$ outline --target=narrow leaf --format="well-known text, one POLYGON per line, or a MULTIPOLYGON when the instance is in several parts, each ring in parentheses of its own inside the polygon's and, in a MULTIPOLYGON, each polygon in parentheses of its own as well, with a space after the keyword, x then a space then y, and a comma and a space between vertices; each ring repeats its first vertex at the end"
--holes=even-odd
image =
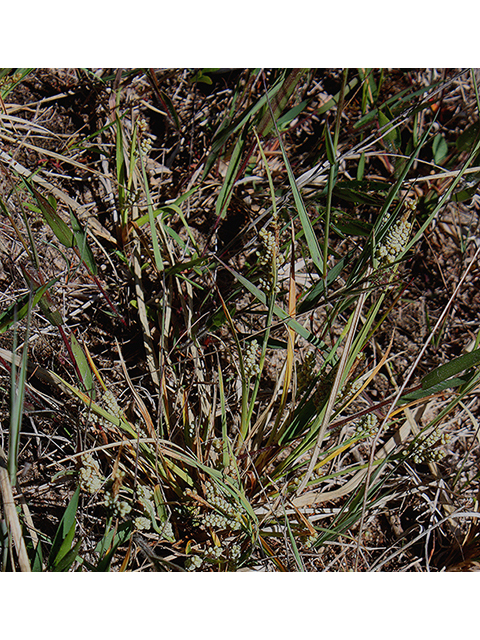
POLYGON ((80 222, 71 209, 70 210, 70 218, 75 241, 75 243, 79 251, 80 257, 93 275, 97 275, 97 269, 93 254, 88 244, 86 234, 80 222))
POLYGON ((280 90, 271 102, 271 106, 272 110, 268 109, 258 126, 257 130, 259 135, 263 137, 267 135, 272 129, 274 124, 285 107, 290 97, 305 71, 305 69, 293 69, 289 75, 284 80, 280 90), (272 121, 272 111, 274 119, 272 121))
POLYGON ((445 139, 441 134, 437 134, 433 139, 432 148, 434 160, 435 164, 440 164, 448 154, 448 147, 447 143, 445 139))
POLYGON ((82 378, 81 382, 82 382, 88 394, 94 399, 95 397, 95 392, 93 386, 93 379, 92 372, 84 352, 81 346, 72 332, 71 337, 71 347, 77 366, 82 378))
POLYGON ((53 568, 62 558, 68 550, 64 544, 67 539, 73 539, 73 535, 75 530, 75 519, 78 506, 80 491, 80 487, 77 487, 66 509, 58 527, 49 556, 48 565, 53 568))
POLYGON ((24 179, 24 183, 37 202, 45 221, 58 239, 65 247, 72 248, 74 244, 74 235, 68 226, 60 216, 56 212, 48 200, 43 196, 31 185, 24 179))
POLYGON ((454 376, 459 373, 476 365, 480 360, 480 349, 479 349, 463 355, 439 367, 425 376, 422 380, 421 385, 424 390, 429 389, 435 385, 454 376))
POLYGON ((71 566, 78 556, 78 552, 82 543, 82 539, 79 539, 72 548, 66 551, 64 555, 60 557, 59 561, 54 566, 54 572, 63 572, 67 571, 71 566))
POLYGON ((325 132, 326 152, 328 160, 332 166, 336 164, 334 144, 331 135, 330 131, 328 127, 326 127, 325 132))
POLYGON ((323 262, 322 255, 315 232, 313 228, 301 196, 283 144, 280 136, 279 139, 283 157, 294 198, 296 207, 305 236, 312 260, 319 272, 323 273, 323 262))
POLYGON ((245 146, 246 138, 248 131, 248 126, 246 125, 238 139, 231 156, 224 182, 216 203, 216 215, 224 217, 226 211, 233 193, 234 184, 237 178, 242 158, 242 154, 245 146))

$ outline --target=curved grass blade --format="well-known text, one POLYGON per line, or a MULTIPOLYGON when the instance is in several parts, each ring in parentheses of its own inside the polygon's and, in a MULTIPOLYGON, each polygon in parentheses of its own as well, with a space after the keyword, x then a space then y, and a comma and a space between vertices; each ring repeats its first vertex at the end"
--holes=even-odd
POLYGON ((255 115, 267 104, 267 100, 272 100, 282 86, 284 81, 284 76, 282 76, 267 93, 261 98, 251 107, 247 109, 231 124, 220 129, 217 133, 212 142, 210 155, 208 156, 202 178, 203 181, 210 171, 221 150, 229 138, 235 133, 244 127, 254 115, 255 115))

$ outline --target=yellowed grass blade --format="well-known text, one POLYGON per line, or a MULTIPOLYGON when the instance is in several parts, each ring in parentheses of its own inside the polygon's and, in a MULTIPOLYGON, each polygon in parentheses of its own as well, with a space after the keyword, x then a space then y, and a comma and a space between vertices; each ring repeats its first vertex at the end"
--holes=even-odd
MULTIPOLYGON (((286 370, 283 389, 279 411, 279 419, 283 413, 286 402, 288 392, 292 378, 294 361, 294 351, 296 332, 287 324, 288 341, 287 348, 286 370)), ((295 236, 293 226, 291 227, 292 239, 291 259, 289 285, 288 312, 290 317, 295 319, 296 315, 296 293, 295 270, 294 244, 295 236)))

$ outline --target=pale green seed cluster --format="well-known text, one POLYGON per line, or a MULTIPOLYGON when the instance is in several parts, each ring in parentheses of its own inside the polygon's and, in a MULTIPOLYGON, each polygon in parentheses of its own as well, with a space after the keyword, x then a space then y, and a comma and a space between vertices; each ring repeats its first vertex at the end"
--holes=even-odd
POLYGON ((439 462, 446 456, 445 452, 438 447, 448 444, 449 438, 448 434, 442 434, 438 428, 434 428, 436 429, 430 434, 419 439, 414 445, 413 461, 417 464, 422 464, 430 462, 439 462))
POLYGON ((305 548, 308 549, 312 548, 318 538, 318 534, 314 534, 309 536, 305 542, 305 548))
POLYGON ((203 563, 203 558, 198 555, 194 555, 189 557, 188 557, 185 563, 186 570, 189 571, 195 571, 201 568, 201 567, 203 563))
POLYGON ((222 556, 223 552, 222 546, 216 546, 208 545, 205 550, 205 553, 208 558, 212 560, 220 560, 222 556))
POLYGON ((341 391, 338 395, 336 399, 336 403, 345 403, 349 401, 359 390, 362 386, 363 382, 360 378, 352 382, 349 382, 343 387, 341 391))
POLYGON ((378 418, 375 414, 371 413, 364 416, 354 423, 355 431, 355 436, 368 437, 374 436, 377 431, 379 422, 378 418))
POLYGON ((114 496, 110 490, 105 493, 104 503, 107 509, 111 510, 113 516, 116 517, 123 518, 130 513, 132 508, 130 504, 126 501, 120 500, 118 494, 114 496))
MULTIPOLYGON (((105 410, 112 414, 116 419, 121 419, 123 415, 123 411, 119 406, 115 397, 110 390, 106 390, 104 393, 102 398, 105 410)), ((106 427, 110 422, 106 419, 100 416, 96 416, 96 420, 100 426, 106 427)))
POLYGON ((139 531, 148 531, 151 527, 151 520, 148 518, 141 516, 134 519, 134 527, 139 531))
POLYGON ((153 491, 145 485, 139 485, 137 488, 137 499, 143 508, 144 512, 150 516, 149 520, 149 528, 151 524, 151 518, 154 514, 153 491))
POLYGON ((150 139, 146 135, 148 125, 145 119, 140 118, 137 123, 139 135, 141 151, 146 157, 152 149, 152 144, 150 139))
POLYGON ((219 530, 227 529, 238 530, 242 529, 243 517, 245 512, 243 508, 238 505, 231 504, 219 491, 212 483, 207 482, 205 496, 209 504, 218 511, 205 514, 200 516, 200 520, 203 525, 219 530))
POLYGON ((411 232, 412 224, 407 220, 407 216, 405 214, 389 233, 386 239, 377 247, 376 256, 377 260, 382 264, 388 265, 393 263, 401 252, 407 243, 411 232))
POLYGON ((274 281, 272 272, 265 278, 260 278, 258 282, 259 287, 264 293, 269 294, 278 294, 280 290, 280 287, 278 283, 273 288, 273 281, 274 281))
POLYGON ((202 523, 206 526, 211 527, 216 530, 222 530, 226 529, 229 525, 229 520, 227 517, 216 512, 212 512, 207 514, 206 514, 201 517, 202 523))
POLYGON ((308 388, 312 382, 315 376, 316 355, 314 350, 308 352, 305 356, 303 363, 298 367, 297 374, 297 383, 299 392, 302 392, 308 388))
POLYGON ((276 242, 274 232, 268 231, 264 228, 259 232, 259 236, 262 242, 262 251, 256 253, 259 257, 259 264, 262 266, 267 266, 271 264, 277 252, 276 242))
POLYGON ((208 562, 213 563, 226 562, 230 562, 230 568, 235 568, 236 565, 241 555, 241 548, 239 543, 234 543, 228 546, 217 545, 208 544, 202 556, 196 554, 188 557, 185 564, 186 571, 196 571, 201 569, 208 562))
MULTIPOLYGON (((151 517, 150 518, 144 517, 140 517, 136 518, 135 523, 139 522, 140 524, 144 523, 143 529, 150 529, 152 525, 152 520, 155 519, 155 507, 153 497, 153 491, 148 487, 144 485, 139 485, 137 488, 137 499, 143 508, 144 512, 151 517), (148 521, 148 527, 145 525, 148 521)), ((169 522, 164 522, 159 525, 154 524, 155 529, 160 537, 164 537, 171 540, 174 539, 173 529, 169 522)), ((137 528, 141 528, 136 523, 137 528)))
POLYGON ((174 540, 174 534, 172 526, 170 522, 165 522, 160 525, 159 530, 158 532, 160 537, 162 537, 166 538, 170 540, 174 540))
POLYGON ((235 543, 231 545, 230 550, 230 557, 233 562, 235 562, 240 558, 241 552, 241 548, 239 544, 235 543))
POLYGON ((115 416, 115 417, 120 418, 123 413, 117 402, 116 398, 110 390, 106 390, 103 396, 103 401, 107 411, 115 416))
POLYGON ((254 340, 247 344, 245 351, 244 358, 244 368, 245 376, 247 379, 260 373, 260 369, 257 360, 259 347, 258 346, 258 341, 254 340))
POLYGON ((280 289, 278 282, 274 288, 273 284, 275 279, 273 270, 283 265, 284 260, 283 256, 278 253, 278 248, 275 235, 272 231, 268 231, 264 228, 259 232, 259 236, 262 242, 262 250, 256 253, 259 257, 259 265, 265 269, 265 277, 260 278, 258 283, 260 288, 266 293, 277 295, 280 289))
POLYGON ((80 486, 81 490, 91 494, 93 494, 100 490, 105 480, 100 471, 98 463, 93 458, 90 454, 85 454, 81 457, 82 465, 79 472, 80 480, 80 486))
POLYGON ((152 503, 153 492, 150 488, 144 485, 139 485, 137 488, 137 498, 144 508, 146 510, 153 509, 153 501, 152 503))

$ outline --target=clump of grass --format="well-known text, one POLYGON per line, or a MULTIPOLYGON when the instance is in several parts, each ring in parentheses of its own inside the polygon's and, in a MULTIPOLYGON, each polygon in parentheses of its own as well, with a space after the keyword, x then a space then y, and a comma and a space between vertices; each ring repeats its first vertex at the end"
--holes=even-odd
MULTIPOLYGON (((315 88, 322 82, 313 70, 239 72, 225 97, 212 93, 221 108, 210 107, 202 137, 209 142, 204 158, 174 186, 167 181, 156 186, 153 171, 162 155, 149 128, 137 89, 155 96, 175 146, 189 129, 189 115, 168 92, 169 82, 188 81, 193 104, 208 73, 175 72, 166 76, 139 71, 93 78, 109 105, 103 124, 60 154, 67 167, 78 167, 79 158, 96 153, 98 162, 88 170, 101 184, 111 217, 101 222, 51 181, 11 161, 8 188, 0 203, 21 256, 28 293, 18 293, 0 319, 4 334, 23 328, 22 317, 28 318, 23 358, 28 352, 29 331, 57 333, 64 355, 61 369, 32 365, 31 374, 68 402, 73 421, 58 425, 62 440, 44 482, 66 482, 70 493, 56 530, 28 539, 28 515, 22 521, 27 553, 33 570, 146 570, 185 571, 397 569, 412 565, 439 569, 445 555, 434 558, 430 537, 461 546, 457 521, 470 549, 475 548, 470 499, 479 478, 450 476, 449 456, 462 455, 462 466, 469 469, 478 447, 461 451, 450 425, 467 405, 471 416, 479 377, 479 334, 467 355, 428 350, 433 337, 448 331, 448 317, 475 263, 462 264, 458 283, 437 319, 402 369, 400 347, 390 320, 408 304, 416 277, 407 266, 444 210, 475 198, 466 181, 478 161, 480 146, 475 130, 447 140, 437 118, 446 95, 458 100, 456 81, 468 77, 472 118, 479 106, 475 74, 464 72, 423 85, 386 90, 387 72, 372 70, 331 71, 338 91, 321 105, 315 88), (417 536, 418 522, 378 532, 386 514, 402 516, 402 503, 412 495, 411 508, 430 521, 417 536), (97 297, 93 323, 76 303, 71 282, 97 297), (225 232, 242 197, 251 211, 240 228, 225 232), (91 334, 102 318, 108 357, 91 334), (314 143, 300 131, 321 123, 321 137, 314 143), (297 136, 310 151, 295 155, 297 136), (430 509, 440 491, 443 507, 430 509)), ((12 407, 13 440, 9 444, 10 486, 16 485, 22 408, 19 402, 12 407)), ((17 563, 8 534, 2 538, 4 569, 13 569, 17 563)), ((15 389, 16 348, 2 351, 2 366, 13 368, 11 387, 15 389)), ((471 258, 473 244, 461 234, 462 251, 471 258)), ((27 391, 25 358, 18 384, 27 391)))

